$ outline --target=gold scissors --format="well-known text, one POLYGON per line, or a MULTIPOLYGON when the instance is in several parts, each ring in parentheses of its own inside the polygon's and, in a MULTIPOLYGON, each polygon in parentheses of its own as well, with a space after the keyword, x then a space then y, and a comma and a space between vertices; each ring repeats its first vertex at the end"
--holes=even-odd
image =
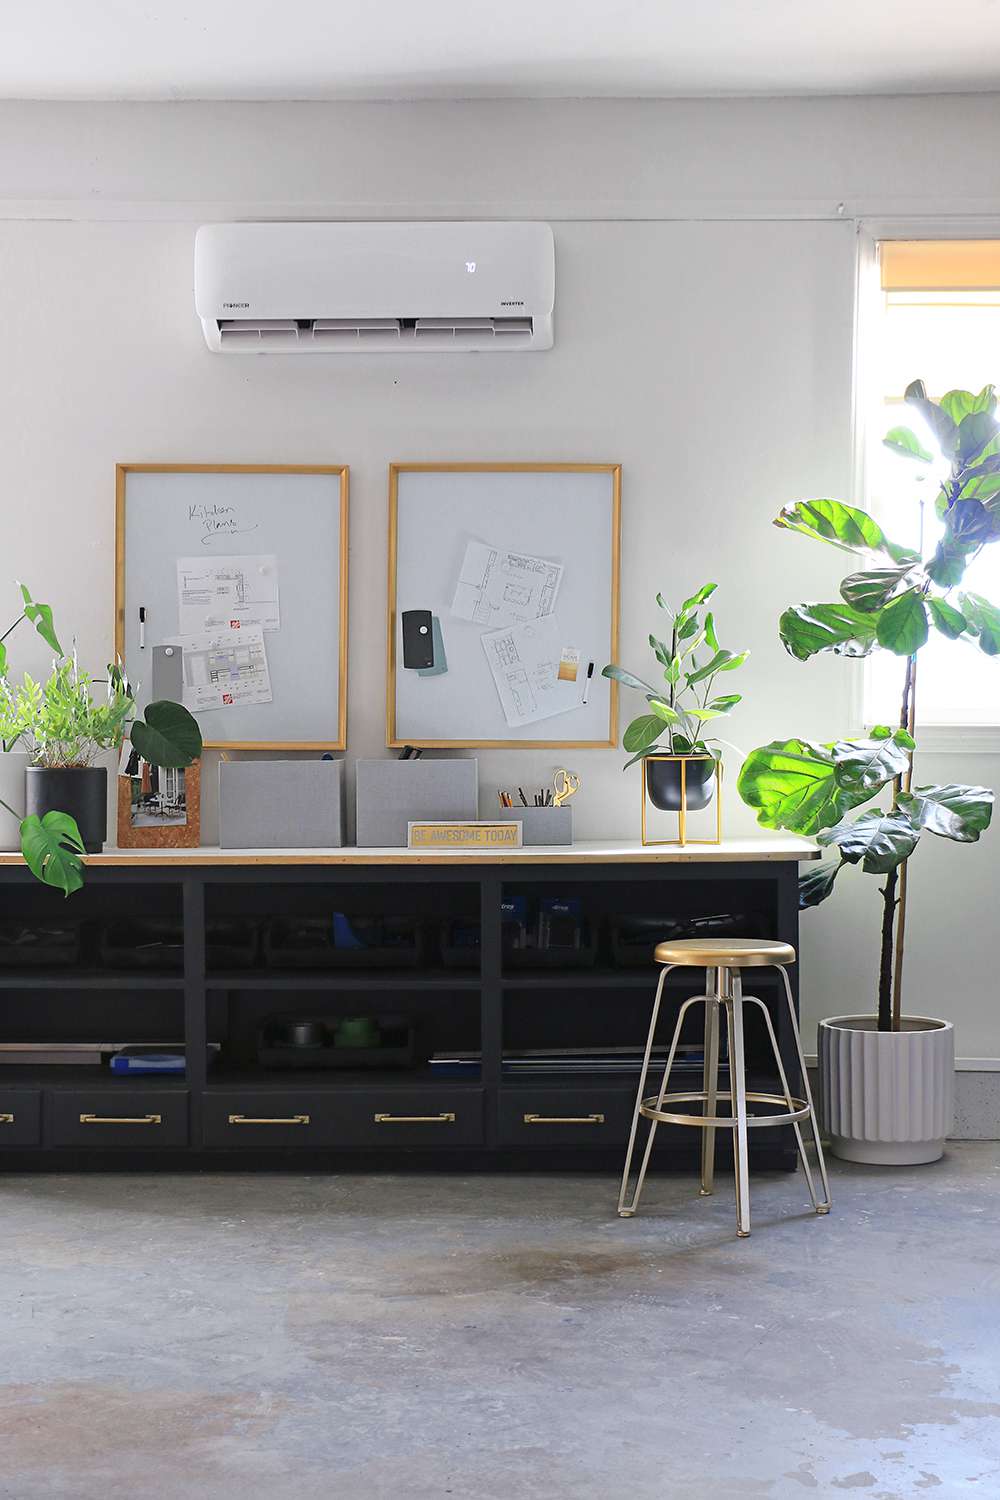
POLYGON ((560 769, 555 772, 553 779, 554 794, 553 805, 559 807, 580 789, 581 782, 579 776, 564 769, 560 769))

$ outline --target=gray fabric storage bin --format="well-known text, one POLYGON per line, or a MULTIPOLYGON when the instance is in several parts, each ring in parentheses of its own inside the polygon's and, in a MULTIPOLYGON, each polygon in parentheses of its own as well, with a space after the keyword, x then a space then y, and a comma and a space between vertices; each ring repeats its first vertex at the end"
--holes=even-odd
POLYGON ((572 834, 572 808, 567 806, 534 807, 515 806, 499 809, 498 818, 502 821, 522 821, 522 845, 571 845, 573 841, 572 834))
POLYGON ((317 759, 292 760, 221 760, 219 767, 219 805, 220 847, 225 848, 294 848, 341 847, 344 841, 344 762, 317 759))
POLYGON ((361 847, 406 847, 409 821, 475 820, 478 816, 478 760, 468 758, 422 759, 416 760, 362 759, 356 763, 357 844, 361 847))

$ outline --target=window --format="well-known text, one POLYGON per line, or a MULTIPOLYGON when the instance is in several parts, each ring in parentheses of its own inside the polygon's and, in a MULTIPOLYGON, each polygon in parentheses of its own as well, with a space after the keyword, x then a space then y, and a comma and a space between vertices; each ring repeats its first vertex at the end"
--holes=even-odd
MULTIPOLYGON (((894 455, 882 445, 882 437, 895 424, 911 427, 932 452, 937 448, 902 396, 907 385, 919 377, 935 401, 952 388, 978 390, 990 383, 1000 387, 1000 240, 883 240, 878 247, 880 290, 863 346, 869 407, 866 417, 866 504, 895 542, 917 546, 931 546, 941 527, 934 510, 937 472, 894 455)), ((996 748, 1000 749, 1000 659, 986 658, 976 645, 948 641, 934 632, 920 655, 917 726, 932 730, 923 743, 933 745, 935 728, 954 727, 996 731, 996 748)), ((864 716, 866 724, 897 722, 904 670, 901 660, 878 652, 866 665, 864 716)), ((987 549, 968 568, 963 586, 1000 603, 1000 541, 987 549)))

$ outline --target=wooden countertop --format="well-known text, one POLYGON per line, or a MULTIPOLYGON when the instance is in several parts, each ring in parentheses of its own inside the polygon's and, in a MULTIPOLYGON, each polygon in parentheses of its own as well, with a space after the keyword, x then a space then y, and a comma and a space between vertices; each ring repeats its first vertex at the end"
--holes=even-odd
MULTIPOLYGON (((397 848, 363 848, 347 846, 341 848, 220 850, 216 845, 191 849, 107 849, 103 854, 83 857, 86 865, 96 867, 317 866, 361 866, 384 865, 423 866, 525 865, 648 864, 764 862, 813 860, 820 856, 820 850, 810 841, 789 835, 765 835, 725 840, 717 845, 670 845, 648 846, 626 841, 582 841, 569 846, 533 846, 499 853, 489 850, 458 850, 445 852, 397 848)), ((0 853, 0 867, 23 864, 20 853, 0 853)))

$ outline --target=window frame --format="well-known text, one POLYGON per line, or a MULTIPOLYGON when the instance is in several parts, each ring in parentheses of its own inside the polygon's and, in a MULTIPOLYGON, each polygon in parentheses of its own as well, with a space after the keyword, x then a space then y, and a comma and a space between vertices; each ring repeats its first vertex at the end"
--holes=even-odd
MULTIPOLYGON (((943 220, 932 218, 867 218, 857 220, 855 319, 852 378, 853 487, 861 505, 868 504, 867 452, 875 401, 869 373, 872 363, 866 356, 876 334, 882 311, 878 253, 879 241, 892 239, 931 240, 1000 239, 1000 215, 943 220)), ((917 730, 918 751, 924 754, 1000 754, 1000 725, 965 724, 961 723, 919 726, 917 730)), ((855 733, 864 734, 872 727, 865 715, 867 662, 860 672, 851 674, 850 711, 855 733)))

